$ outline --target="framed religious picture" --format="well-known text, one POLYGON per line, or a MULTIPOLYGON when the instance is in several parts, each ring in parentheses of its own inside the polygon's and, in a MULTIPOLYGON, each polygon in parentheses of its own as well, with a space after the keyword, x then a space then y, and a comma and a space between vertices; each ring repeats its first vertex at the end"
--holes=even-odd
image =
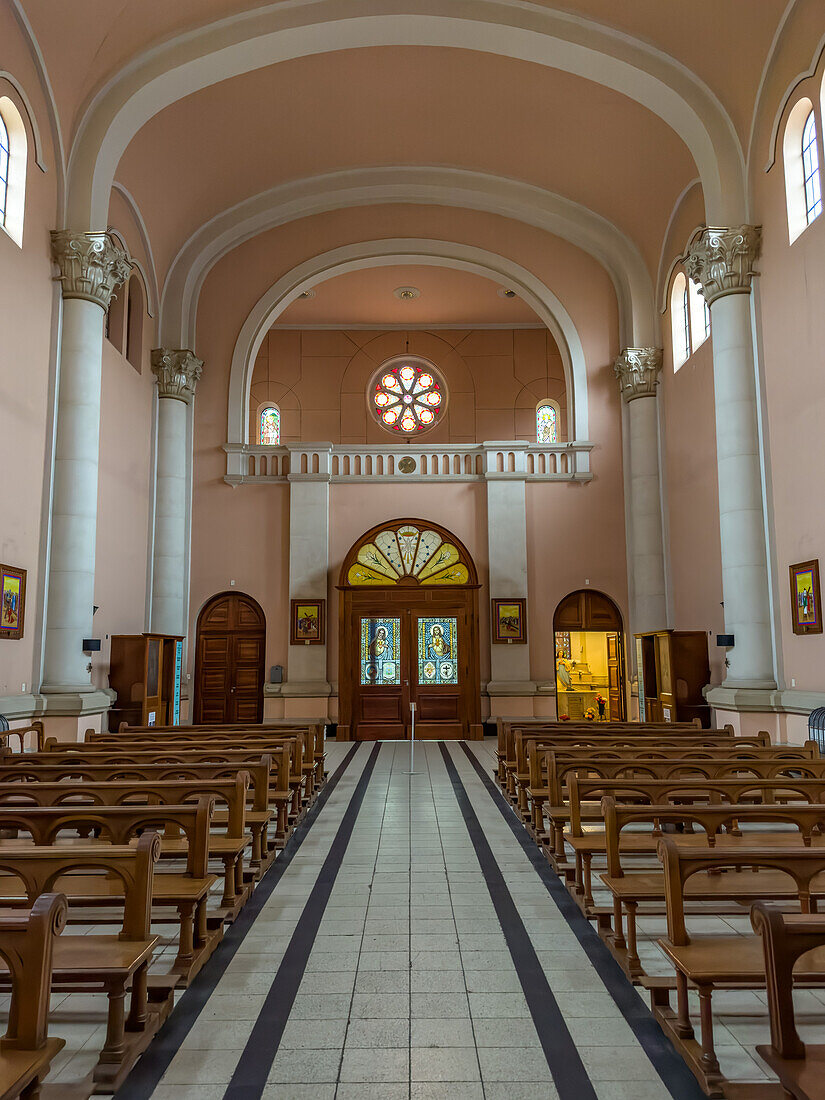
POLYGON ((793 631, 797 635, 823 633, 818 559, 790 566, 791 607, 793 631))
POLYGON ((26 570, 0 564, 0 638, 21 639, 23 635, 25 611, 26 570))
POLYGON ((526 631, 526 598, 513 598, 511 599, 492 599, 492 643, 497 644, 526 644, 527 640, 526 631))
POLYGON ((291 602, 291 630, 290 645, 321 645, 325 643, 325 600, 293 600, 291 602))

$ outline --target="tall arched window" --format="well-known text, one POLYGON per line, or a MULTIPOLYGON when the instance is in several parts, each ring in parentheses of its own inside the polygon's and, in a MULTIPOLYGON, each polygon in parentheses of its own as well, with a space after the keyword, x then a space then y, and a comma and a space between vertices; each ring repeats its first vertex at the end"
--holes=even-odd
POLYGON ((683 272, 679 272, 674 280, 671 295, 670 311, 671 315, 673 362, 674 371, 678 370, 687 359, 691 352, 690 335, 690 305, 687 279, 683 272))
POLYGON ((12 100, 7 96, 0 96, 0 227, 22 248, 27 162, 27 135, 22 115, 12 100))
POLYGON ((554 444, 558 442, 558 433, 559 423, 558 408, 554 402, 547 400, 538 405, 536 411, 536 426, 537 442, 541 444, 554 444))
POLYGON ((0 114, 0 223, 5 227, 8 192, 8 183, 10 152, 10 145, 8 131, 2 114, 0 114))
POLYGON ((802 97, 796 102, 788 117, 783 139, 783 151, 789 239, 792 244, 822 212, 819 138, 814 107, 810 99, 802 97))
POLYGON ((802 134, 802 167, 805 196, 805 203, 807 224, 811 224, 822 212, 822 197, 815 114, 812 108, 807 117, 802 134))
POLYGON ((275 446, 280 445, 280 412, 277 406, 271 405, 262 409, 260 415, 260 422, 259 443, 262 445, 270 445, 275 446))
POLYGON ((689 354, 695 352, 704 342, 710 334, 710 310, 698 284, 689 278, 688 287, 690 326, 690 332, 688 342, 689 354))

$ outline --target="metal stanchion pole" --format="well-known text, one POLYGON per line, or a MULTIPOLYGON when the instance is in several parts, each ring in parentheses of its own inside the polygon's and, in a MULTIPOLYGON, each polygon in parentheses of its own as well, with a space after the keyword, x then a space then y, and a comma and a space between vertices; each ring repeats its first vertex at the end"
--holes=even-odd
POLYGON ((411 716, 411 734, 410 743, 411 747, 410 754, 410 773, 413 774, 414 770, 414 756, 415 734, 415 703, 411 702, 410 704, 411 716))

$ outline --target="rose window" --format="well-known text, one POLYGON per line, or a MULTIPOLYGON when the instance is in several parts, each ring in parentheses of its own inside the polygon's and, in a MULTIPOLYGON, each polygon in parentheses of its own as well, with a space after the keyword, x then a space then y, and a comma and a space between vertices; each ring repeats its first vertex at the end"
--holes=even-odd
POLYGON ((374 417, 388 430, 411 436, 433 427, 440 417, 446 404, 446 394, 442 383, 437 377, 431 365, 404 358, 384 365, 377 373, 371 384, 370 402, 374 417))

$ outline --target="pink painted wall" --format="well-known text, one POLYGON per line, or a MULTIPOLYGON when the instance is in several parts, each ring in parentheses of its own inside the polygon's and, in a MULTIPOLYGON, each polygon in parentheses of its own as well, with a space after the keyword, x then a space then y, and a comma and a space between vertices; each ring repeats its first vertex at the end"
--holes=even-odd
POLYGON ((258 442, 258 409, 263 402, 273 401, 281 408, 282 443, 301 440, 379 444, 403 439, 389 435, 368 413, 365 393, 371 377, 383 361, 406 352, 431 360, 444 376, 449 398, 443 418, 421 441, 428 443, 469 443, 486 439, 536 439, 536 403, 548 397, 557 401, 561 409, 560 439, 566 439, 566 389, 561 354, 547 329, 403 331, 297 331, 271 328, 256 361, 250 392, 250 440, 258 442))
MULTIPOLYGON (((712 335, 699 346, 679 369, 674 372, 670 300, 673 279, 684 267, 677 265, 661 292, 667 307, 662 319, 664 358, 660 387, 660 414, 663 436, 663 465, 673 621, 675 629, 708 631, 712 683, 720 683, 724 674, 724 652, 715 645, 715 635, 723 631, 721 559, 718 507, 712 335)), ((668 265, 685 252, 693 231, 705 221, 703 196, 698 184, 687 193, 673 218, 663 254, 668 265)))
POLYGON ((48 233, 55 219, 57 175, 45 104, 31 60, 9 5, 0 6, 0 40, 3 44, 3 68, 11 72, 29 96, 44 144, 45 173, 36 165, 33 133, 24 105, 12 85, 0 78, 0 96, 9 96, 23 116, 28 142, 25 214, 22 249, 0 229, 0 332, 3 336, 0 357, 0 461, 3 521, 0 525, 0 562, 27 570, 27 592, 23 639, 0 638, 0 695, 30 692, 35 671, 42 578, 40 564, 44 472, 50 404, 49 366, 56 291, 52 278, 48 233))
POLYGON ((767 404, 766 434, 769 451, 769 480, 775 532, 775 587, 781 623, 780 645, 783 686, 805 691, 825 691, 825 635, 796 636, 792 631, 788 566, 816 557, 825 566, 825 514, 820 487, 825 460, 825 374, 822 369, 822 350, 825 345, 825 312, 822 308, 822 289, 825 285, 825 216, 814 221, 793 244, 789 244, 782 142, 787 117, 797 99, 807 96, 819 107, 825 69, 825 58, 815 58, 811 51, 822 35, 822 6, 807 1, 795 9, 765 87, 764 106, 755 131, 752 183, 756 221, 763 225, 763 250, 756 287, 762 326, 762 356, 767 404), (780 120, 775 161, 768 171, 763 170, 772 154, 771 131, 784 91, 814 64, 815 75, 796 84, 780 120))

